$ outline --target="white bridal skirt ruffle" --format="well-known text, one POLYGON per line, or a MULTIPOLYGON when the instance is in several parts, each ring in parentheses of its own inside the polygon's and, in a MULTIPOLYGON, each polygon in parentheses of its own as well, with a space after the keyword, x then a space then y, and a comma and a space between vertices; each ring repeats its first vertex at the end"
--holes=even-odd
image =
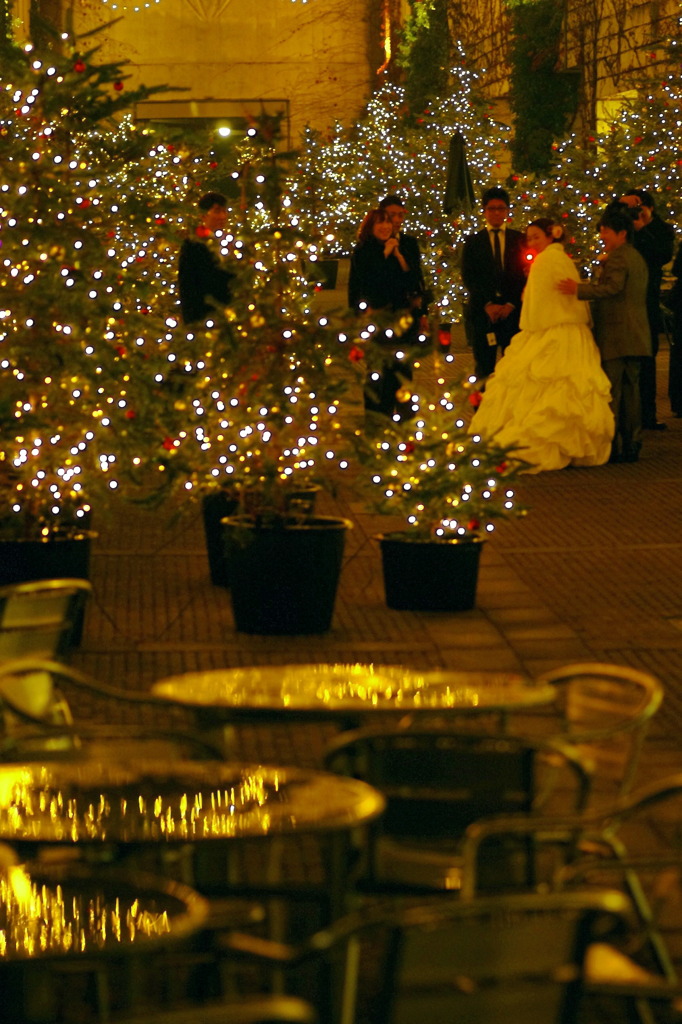
POLYGON ((513 445, 519 449, 518 455, 531 464, 530 472, 564 468, 568 465, 593 466, 604 464, 609 459, 614 431, 614 419, 610 407, 610 383, 601 367, 599 352, 587 326, 570 323, 560 325, 541 331, 522 331, 515 336, 487 382, 483 398, 469 429, 504 445, 513 445))

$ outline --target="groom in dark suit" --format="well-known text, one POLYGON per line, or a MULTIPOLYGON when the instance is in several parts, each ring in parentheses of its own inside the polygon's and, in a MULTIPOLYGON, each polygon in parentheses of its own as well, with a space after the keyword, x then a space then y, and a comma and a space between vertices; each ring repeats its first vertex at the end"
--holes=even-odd
POLYGON ((494 371, 498 348, 503 353, 514 334, 518 333, 522 291, 525 285, 525 244, 523 234, 507 226, 510 207, 509 195, 503 188, 495 186, 486 190, 483 195, 483 212, 486 224, 483 229, 466 237, 463 248, 461 270, 463 282, 469 294, 467 313, 468 338, 473 349, 476 375, 479 380, 484 380, 494 371))

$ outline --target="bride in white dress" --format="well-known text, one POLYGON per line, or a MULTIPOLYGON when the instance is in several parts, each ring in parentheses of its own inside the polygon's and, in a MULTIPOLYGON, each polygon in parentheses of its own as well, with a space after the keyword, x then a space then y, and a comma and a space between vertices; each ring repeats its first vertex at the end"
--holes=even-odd
POLYGON ((529 224, 526 233, 527 248, 535 254, 524 293, 519 332, 515 335, 492 375, 488 378, 482 400, 469 428, 470 433, 492 438, 503 445, 516 445, 519 456, 531 464, 527 472, 560 469, 568 466, 595 466, 608 462, 614 431, 614 419, 610 406, 610 383, 601 367, 600 356, 589 327, 589 305, 557 292, 557 282, 568 276, 578 280, 577 270, 560 243, 563 229, 545 217, 529 224))

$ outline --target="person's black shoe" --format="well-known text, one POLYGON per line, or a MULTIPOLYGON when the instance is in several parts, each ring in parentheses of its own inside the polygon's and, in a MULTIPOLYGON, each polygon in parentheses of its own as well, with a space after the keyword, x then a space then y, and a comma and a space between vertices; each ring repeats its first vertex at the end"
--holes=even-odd
POLYGON ((643 429, 650 430, 663 431, 667 429, 667 424, 662 422, 655 422, 651 423, 643 424, 643 429))
POLYGON ((622 462, 627 463, 634 463, 638 461, 641 447, 639 444, 625 450, 621 457, 622 462))

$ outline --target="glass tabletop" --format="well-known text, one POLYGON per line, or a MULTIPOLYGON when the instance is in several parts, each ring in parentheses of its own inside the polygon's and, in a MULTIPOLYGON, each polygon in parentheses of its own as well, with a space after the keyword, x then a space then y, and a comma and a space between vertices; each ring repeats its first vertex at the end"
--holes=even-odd
POLYGON ((152 945, 187 935, 199 928, 207 918, 209 904, 198 894, 181 884, 144 876, 121 876, 116 873, 96 872, 80 864, 52 865, 30 864, 6 866, 0 869, 0 964, 11 961, 141 951, 152 945))
POLYGON ((55 843, 98 842, 129 843, 219 841, 306 832, 350 829, 379 815, 385 806, 382 795, 364 782, 327 773, 295 768, 220 762, 184 762, 169 768, 157 762, 113 763, 59 761, 48 764, 0 764, 0 840, 55 843))
POLYGON ((547 704, 555 699, 556 689, 548 684, 539 684, 522 674, 493 672, 417 671, 398 666, 378 666, 358 664, 303 664, 280 666, 255 666, 188 673, 158 681, 151 690, 155 696, 196 708, 226 709, 233 715, 245 714, 254 715, 285 711, 320 716, 369 712, 398 713, 457 711, 490 711, 547 704))

